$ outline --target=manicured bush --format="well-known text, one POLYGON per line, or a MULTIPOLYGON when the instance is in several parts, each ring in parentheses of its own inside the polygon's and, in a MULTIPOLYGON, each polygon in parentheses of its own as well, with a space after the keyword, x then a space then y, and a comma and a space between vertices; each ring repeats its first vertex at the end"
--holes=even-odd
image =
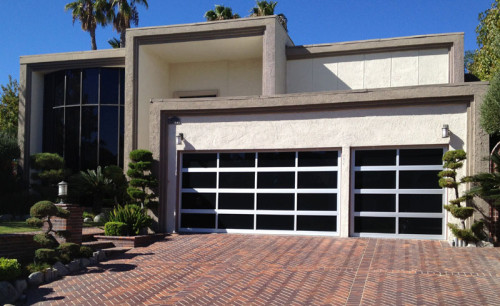
POLYGON ((59 243, 58 242, 51 234, 44 233, 42 234, 35 234, 33 238, 35 242, 39 244, 42 248, 48 248, 52 249, 58 247, 59 243))
POLYGON ((119 205, 114 208, 109 215, 108 220, 112 222, 121 222, 127 224, 127 235, 136 235, 140 234, 141 230, 151 225, 152 221, 151 217, 149 217, 144 209, 137 205, 133 204, 129 204, 122 207, 119 205))
POLYGON ((19 277, 22 273, 22 269, 20 264, 17 259, 11 259, 3 258, 4 257, 0 258, 0 281, 6 281, 13 280, 19 277))
POLYGON ((152 166, 153 161, 152 152, 145 150, 135 150, 130 152, 129 156, 131 160, 127 174, 130 178, 130 186, 126 191, 135 202, 142 207, 155 208, 158 204, 156 200, 157 196, 155 190, 158 185, 158 181, 152 173, 152 166))
POLYGON ((33 155, 32 155, 30 160, 32 169, 36 170, 31 177, 35 182, 32 186, 42 199, 46 199, 54 201, 57 199, 57 184, 65 179, 69 175, 69 171, 64 166, 64 159, 56 153, 38 153, 33 155))
POLYGON ((48 268, 52 267, 48 264, 46 263, 31 263, 26 266, 26 271, 30 274, 36 272, 45 272, 48 268))
POLYGON ((93 220, 95 216, 95 214, 84 211, 83 214, 83 219, 88 218, 92 219, 93 220))
POLYGON ((105 225, 105 235, 108 236, 127 236, 127 224, 126 224, 122 222, 107 222, 105 225))
POLYGON ((56 250, 59 258, 63 263, 68 263, 74 259, 80 257, 80 245, 79 245, 75 243, 63 243, 58 246, 56 250))
POLYGON ((80 249, 80 256, 85 258, 89 258, 93 256, 93 252, 92 248, 91 248, 87 246, 81 246, 80 249))
POLYGON ((52 249, 44 248, 40 248, 42 249, 37 249, 35 252, 35 258, 34 258, 36 263, 46 263, 51 265, 57 262, 58 260, 56 250, 52 249))

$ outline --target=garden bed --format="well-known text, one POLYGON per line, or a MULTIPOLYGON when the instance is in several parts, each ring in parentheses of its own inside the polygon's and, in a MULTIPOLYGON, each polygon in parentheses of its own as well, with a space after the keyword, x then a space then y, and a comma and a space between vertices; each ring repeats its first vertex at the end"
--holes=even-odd
POLYGON ((99 241, 108 241, 113 243, 117 247, 127 247, 131 248, 140 247, 144 247, 164 238, 165 234, 153 234, 151 235, 125 236, 112 236, 96 235, 93 237, 99 241))

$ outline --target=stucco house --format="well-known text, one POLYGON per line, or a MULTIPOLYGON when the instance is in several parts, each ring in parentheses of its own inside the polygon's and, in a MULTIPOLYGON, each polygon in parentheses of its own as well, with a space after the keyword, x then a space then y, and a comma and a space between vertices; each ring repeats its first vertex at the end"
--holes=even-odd
POLYGON ((131 29, 127 31, 127 48, 121 49, 21 56, 20 137, 22 144, 22 165, 29 170, 29 155, 38 152, 58 152, 72 169, 86 169, 109 164, 126 165, 129 151, 140 148, 151 150, 157 162, 156 171, 160 180, 159 228, 166 232, 227 232, 437 239, 451 239, 446 224, 452 217, 443 210, 448 194, 437 185, 437 172, 442 169, 441 156, 446 150, 466 149, 468 159, 462 175, 488 170, 488 136, 479 128, 478 109, 488 83, 464 83, 463 33, 440 34, 327 44, 296 46, 275 16, 225 21, 131 29))

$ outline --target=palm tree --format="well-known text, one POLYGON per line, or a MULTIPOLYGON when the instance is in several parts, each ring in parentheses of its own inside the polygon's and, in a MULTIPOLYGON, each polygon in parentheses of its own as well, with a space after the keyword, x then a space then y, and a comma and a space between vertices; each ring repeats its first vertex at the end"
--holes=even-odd
POLYGON ((148 9, 148 4, 147 0, 130 0, 130 4, 128 0, 111 0, 110 4, 114 30, 115 29, 120 35, 120 47, 125 47, 126 43, 126 29, 131 27, 131 21, 136 27, 139 22, 139 16, 136 4, 143 5, 148 9))
POLYGON ((113 39, 108 40, 108 44, 113 48, 115 49, 116 48, 120 48, 120 40, 119 40, 115 37, 111 38, 113 39))
POLYGON ((256 1, 256 5, 253 9, 252 7, 250 18, 251 17, 265 16, 274 15, 274 11, 276 6, 278 3, 275 1, 256 1))
POLYGON ((95 31, 98 24, 103 26, 106 25, 107 21, 106 15, 105 0, 76 0, 76 1, 69 3, 65 5, 65 11, 71 10, 72 12, 73 25, 77 19, 80 21, 82 30, 88 32, 91 37, 91 50, 97 50, 95 35, 95 31))
POLYGON ((215 9, 207 11, 204 16, 205 17, 207 21, 215 21, 220 20, 237 19, 241 17, 237 14, 233 14, 231 8, 220 5, 215 5, 215 9))

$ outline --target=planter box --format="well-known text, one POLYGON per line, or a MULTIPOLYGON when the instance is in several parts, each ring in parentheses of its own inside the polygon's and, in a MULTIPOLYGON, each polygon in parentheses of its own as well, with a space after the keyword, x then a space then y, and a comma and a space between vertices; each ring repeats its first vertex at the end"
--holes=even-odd
POLYGON ((147 246, 161 239, 166 235, 163 234, 155 234, 151 235, 127 236, 110 236, 98 235, 94 236, 98 241, 102 241, 111 242, 117 247, 129 247, 127 248, 143 247, 147 246))

